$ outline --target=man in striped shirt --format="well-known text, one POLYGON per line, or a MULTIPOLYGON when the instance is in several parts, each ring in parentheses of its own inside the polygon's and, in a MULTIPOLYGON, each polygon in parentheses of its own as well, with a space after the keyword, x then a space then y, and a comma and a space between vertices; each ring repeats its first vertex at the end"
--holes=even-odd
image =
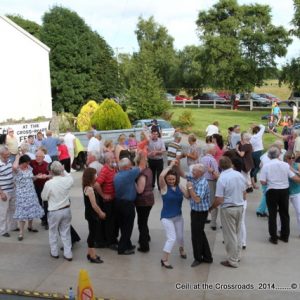
POLYGON ((205 224, 210 206, 210 195, 209 188, 207 180, 203 176, 205 172, 205 166, 202 164, 194 164, 192 167, 192 176, 187 176, 187 189, 189 193, 190 197, 189 197, 191 209, 191 234, 193 250, 194 261, 190 267, 195 267, 203 263, 212 263, 213 261, 212 255, 208 241, 204 230, 205 224))
POLYGON ((10 152, 6 146, 1 146, 0 149, 0 235, 6 237, 10 237, 9 230, 17 230, 17 222, 13 220, 13 215, 15 211, 15 198, 14 181, 13 176, 12 165, 9 159, 10 157, 10 152))

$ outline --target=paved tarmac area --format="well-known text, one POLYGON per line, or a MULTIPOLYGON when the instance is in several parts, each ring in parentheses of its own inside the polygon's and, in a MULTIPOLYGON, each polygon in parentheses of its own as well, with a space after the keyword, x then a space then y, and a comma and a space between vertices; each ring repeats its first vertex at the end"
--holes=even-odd
MULTIPOLYGON (((288 244, 279 241, 278 246, 268 243, 267 219, 256 217, 255 211, 260 199, 260 190, 249 195, 246 218, 247 234, 247 249, 243 251, 240 267, 236 269, 223 267, 220 262, 225 259, 225 252, 221 228, 214 232, 207 224, 206 231, 213 255, 214 260, 213 264, 202 264, 195 268, 189 267, 193 261, 190 232, 189 202, 185 200, 183 207, 183 214, 185 222, 185 240, 187 259, 180 259, 177 245, 173 250, 170 261, 174 269, 168 270, 160 266, 160 261, 165 238, 164 232, 160 222, 161 199, 156 189, 155 204, 150 215, 149 224, 151 237, 150 252, 145 254, 137 252, 133 255, 127 256, 119 256, 115 251, 108 249, 96 249, 105 263, 99 265, 89 263, 86 258, 87 223, 84 219, 84 208, 81 187, 81 172, 71 173, 75 180, 74 186, 71 192, 73 224, 81 237, 81 242, 76 244, 73 250, 73 262, 64 261, 61 252, 60 259, 54 259, 49 256, 48 233, 41 226, 39 221, 35 220, 35 227, 39 228, 39 233, 31 233, 26 231, 23 242, 17 241, 17 232, 12 233, 10 238, 0 237, 0 288, 7 288, 67 294, 69 287, 76 288, 79 270, 83 268, 88 271, 97 297, 132 300, 139 299, 199 299, 203 300, 248 299, 298 299, 300 295, 300 253, 299 248, 300 240, 297 228, 294 209, 290 205, 291 225, 291 236, 288 244), (292 283, 295 288, 291 289, 292 283)), ((136 222, 132 237, 132 243, 137 244, 138 232, 136 222)))

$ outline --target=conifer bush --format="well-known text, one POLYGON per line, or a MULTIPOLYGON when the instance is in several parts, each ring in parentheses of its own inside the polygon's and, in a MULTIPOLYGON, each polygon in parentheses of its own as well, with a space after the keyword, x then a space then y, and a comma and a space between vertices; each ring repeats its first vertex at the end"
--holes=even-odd
POLYGON ((94 100, 90 100, 84 105, 83 105, 77 118, 77 127, 79 130, 80 131, 87 131, 91 129, 91 124, 92 126, 91 119, 96 110, 98 109, 99 105, 94 100))
POLYGON ((107 130, 126 129, 131 128, 131 124, 128 117, 127 113, 123 111, 122 107, 113 100, 111 99, 105 99, 99 106, 93 115, 91 119, 91 123, 95 126, 97 130, 107 130))

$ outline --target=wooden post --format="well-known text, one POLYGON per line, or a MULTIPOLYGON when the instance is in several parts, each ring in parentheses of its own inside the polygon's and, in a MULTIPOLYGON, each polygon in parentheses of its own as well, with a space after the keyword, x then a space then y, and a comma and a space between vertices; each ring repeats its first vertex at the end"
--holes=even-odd
POLYGON ((216 100, 214 98, 213 104, 213 108, 216 109, 216 100))
POLYGON ((254 110, 253 109, 253 100, 254 99, 250 98, 250 111, 254 110))

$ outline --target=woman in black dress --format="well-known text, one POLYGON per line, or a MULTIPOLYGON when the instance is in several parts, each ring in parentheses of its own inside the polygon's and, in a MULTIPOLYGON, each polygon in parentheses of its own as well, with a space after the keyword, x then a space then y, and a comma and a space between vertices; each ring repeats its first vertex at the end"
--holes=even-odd
POLYGON ((85 168, 82 179, 82 184, 84 196, 85 212, 85 219, 87 220, 89 229, 89 233, 87 241, 88 245, 88 250, 87 259, 92 263, 101 263, 103 262, 100 257, 96 255, 95 248, 95 242, 97 226, 98 222, 100 222, 100 219, 105 219, 106 215, 97 204, 96 199, 95 193, 93 187, 97 177, 95 168, 85 168))

